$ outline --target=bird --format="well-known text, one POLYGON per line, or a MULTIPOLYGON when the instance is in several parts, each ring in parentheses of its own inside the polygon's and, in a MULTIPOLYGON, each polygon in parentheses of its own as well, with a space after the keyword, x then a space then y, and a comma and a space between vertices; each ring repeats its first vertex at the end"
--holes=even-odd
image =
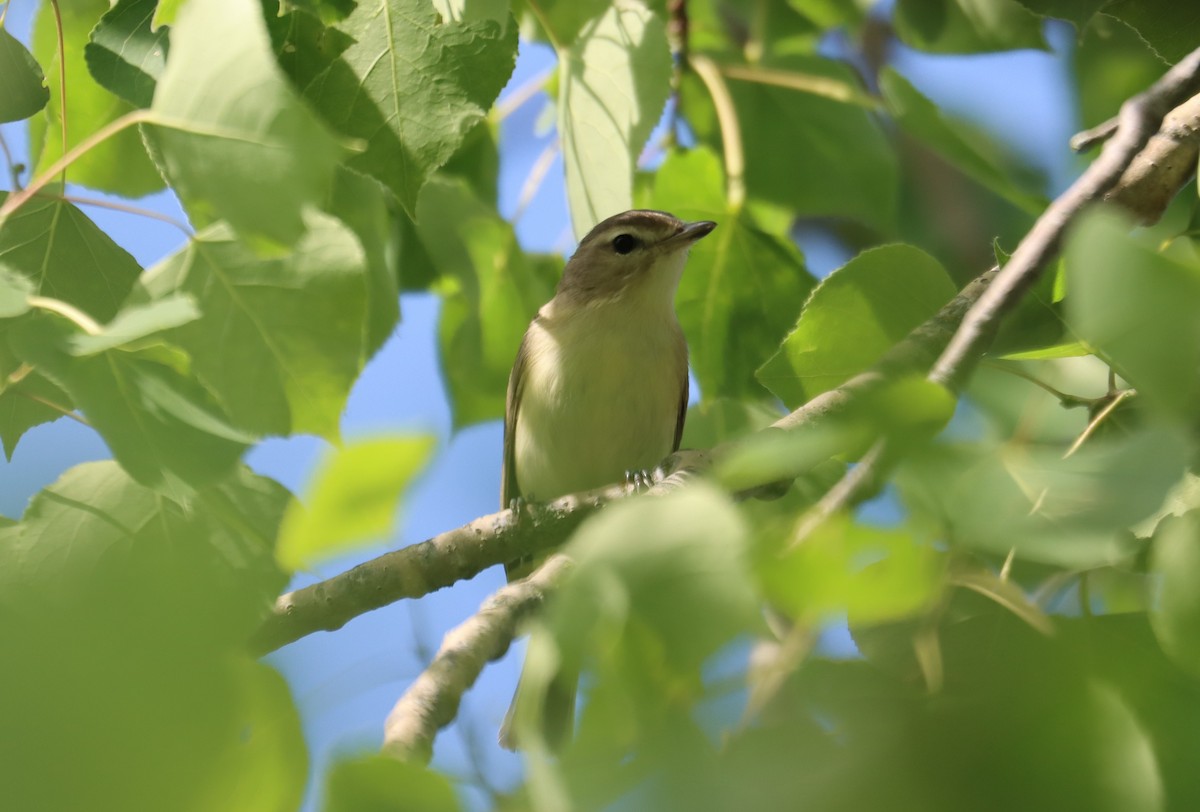
MULTIPOLYGON (((689 393, 687 344, 673 306, 690 248, 717 227, 714 221, 686 222, 667 212, 638 208, 599 221, 581 241, 566 265, 553 298, 541 307, 523 335, 507 386, 500 507, 511 507, 515 501, 539 502, 633 478, 651 469, 680 447, 689 393)), ((578 675, 561 673, 554 677, 544 698, 540 717, 542 738, 550 748, 559 749, 572 734, 578 675)), ((513 726, 521 693, 520 683, 500 731, 500 744, 511 750, 520 746, 513 726)), ((526 576, 537 563, 525 558, 505 565, 509 582, 526 576)))

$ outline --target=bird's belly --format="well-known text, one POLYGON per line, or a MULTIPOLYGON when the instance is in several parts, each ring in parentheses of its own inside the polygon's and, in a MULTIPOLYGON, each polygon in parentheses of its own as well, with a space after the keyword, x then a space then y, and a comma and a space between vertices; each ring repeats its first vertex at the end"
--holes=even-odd
POLYGON ((681 391, 681 372, 669 345, 642 346, 628 353, 624 347, 594 341, 569 359, 550 353, 529 366, 516 427, 514 454, 518 488, 525 497, 539 501, 620 481, 626 471, 652 468, 672 451, 681 391))

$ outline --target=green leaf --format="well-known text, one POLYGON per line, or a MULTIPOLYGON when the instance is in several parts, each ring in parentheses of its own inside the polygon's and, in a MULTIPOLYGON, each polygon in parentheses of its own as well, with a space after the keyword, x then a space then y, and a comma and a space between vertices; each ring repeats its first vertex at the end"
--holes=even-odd
POLYGON ((1155 634, 1167 654, 1182 666, 1194 673, 1200 673, 1200 594, 1195 587, 1200 574, 1200 513, 1192 511, 1181 516, 1165 519, 1159 526, 1154 535, 1151 559, 1151 571, 1155 578, 1157 588, 1151 618, 1155 634))
POLYGON ((576 39, 584 25, 600 17, 610 8, 609 0, 536 0, 532 3, 527 0, 514 0, 513 5, 514 13, 519 15, 526 14, 536 21, 538 29, 556 49, 567 47, 576 39))
POLYGON ((951 542, 1003 556, 1015 549, 1019 558, 1081 569, 1115 563, 1131 555, 1135 549, 1129 528, 1158 509, 1167 490, 1182 476, 1190 451, 1186 436, 1163 429, 1144 429, 1113 440, 1091 439, 1065 461, 1057 448, 989 443, 939 445, 902 463, 897 481, 908 506, 940 524, 951 542))
POLYGON ((386 191, 377 181, 341 167, 335 173, 333 186, 326 210, 340 219, 353 230, 363 249, 366 261, 367 312, 365 322, 365 357, 370 358, 387 341, 400 318, 399 297, 399 242, 386 191))
POLYGON ((939 597, 943 579, 944 557, 928 544, 920 541, 907 529, 885 529, 858 524, 843 516, 834 516, 823 524, 799 546, 789 550, 765 549, 761 552, 758 569, 770 602, 802 623, 816 625, 834 617, 846 617, 851 624, 872 624, 899 619, 919 613, 939 597))
MULTIPOLYGON (((882 130, 879 121, 855 99, 842 100, 765 83, 741 74, 726 79, 736 110, 744 144, 746 184, 753 196, 779 205, 799 216, 852 218, 885 233, 895 230, 900 173, 895 150, 882 130)), ((819 84, 828 83, 854 90, 861 85, 853 69, 832 60, 806 55, 789 55, 762 66, 819 84)), ((702 96, 693 83, 685 82, 683 102, 690 115, 695 108, 711 108, 706 90, 702 96)), ((698 135, 715 148, 721 135, 712 120, 696 120, 698 135)))
POLYGON ((350 229, 327 215, 311 213, 305 218, 309 227, 290 254, 277 257, 259 257, 220 223, 200 233, 184 248, 147 272, 141 282, 145 295, 155 300, 181 292, 193 296, 204 316, 170 333, 169 340, 189 353, 196 374, 226 410, 234 424, 256 434, 312 433, 331 438, 338 436, 338 421, 350 388, 362 366, 366 309, 366 269, 363 251, 350 229))
MULTIPOLYGON (((56 420, 75 407, 68 394, 35 370, 16 382, 7 382, 0 390, 0 441, 3 445, 6 458, 10 461, 20 439, 30 428, 56 420), (46 404, 55 404, 58 408, 46 404)), ((5 340, 0 355, 8 355, 9 351, 5 340)))
POLYGON ((321 812, 395 812, 399 809, 418 810, 425 812, 456 812, 461 809, 453 787, 443 774, 381 754, 374 754, 340 761, 331 767, 321 812))
POLYGON ((159 0, 152 23, 152 29, 156 29, 164 25, 170 25, 174 23, 178 14, 179 10, 183 5, 186 0, 159 0))
POLYGON ((169 47, 168 27, 151 30, 152 19, 157 7, 157 0, 121 0, 100 18, 83 52, 90 72, 99 84, 137 107, 149 107, 153 98, 156 84, 166 64, 169 47))
POLYGON ((758 369, 758 379, 792 409, 868 368, 887 350, 935 313, 957 293, 944 269, 935 259, 914 246, 894 244, 865 251, 822 281, 808 300, 792 333, 787 336, 778 352, 758 369))
POLYGON ((115 314, 141 271, 137 261, 71 203, 46 195, 32 197, 0 223, 0 265, 21 274, 31 281, 37 294, 61 300, 83 310, 99 321, 107 321, 115 314))
POLYGON ((473 126, 480 121, 512 73, 517 45, 516 26, 501 26, 494 21, 442 22, 427 0, 362 0, 353 13, 337 27, 356 41, 305 90, 308 99, 340 133, 362 140, 366 149, 348 160, 349 167, 373 176, 391 188, 410 215, 416 209, 418 192, 432 173, 452 156, 473 126))
POLYGON ((443 297, 439 326, 441 363, 449 387, 454 425, 460 426, 503 416, 507 381, 522 335, 540 306, 552 297, 562 260, 526 255, 520 248, 511 225, 500 217, 493 207, 476 198, 464 181, 435 178, 423 189, 417 211, 418 234, 441 277, 439 289, 443 297))
POLYGON ((976 148, 979 138, 979 134, 966 131, 945 115, 902 76, 891 68, 885 68, 880 77, 880 86, 890 113, 904 131, 931 149, 965 174, 1027 213, 1035 215, 1040 213, 1048 203, 1043 195, 1023 187, 1010 171, 976 148))
MULTIPOLYGON (((133 106, 98 84, 89 72, 85 55, 90 33, 99 20, 110 8, 109 0, 73 0, 68 3, 60 3, 66 59, 68 120, 67 125, 67 150, 75 147, 101 129, 134 110, 133 106)), ((96 144, 72 163, 67 173, 70 182, 128 197, 139 197, 164 188, 163 179, 149 157, 138 130, 128 127, 96 144)), ((41 64, 46 66, 50 100, 44 114, 30 119, 29 135, 30 155, 35 174, 42 174, 63 155, 61 128, 60 67, 57 30, 53 5, 43 2, 35 19, 33 37, 33 52, 41 64)))
POLYGON ((2 583, 7 594, 36 595, 36 603, 50 606, 84 604, 105 594, 108 599, 93 606, 90 618, 78 620, 99 625, 126 624, 130 635, 155 634, 175 629, 180 646, 234 650, 244 643, 267 613, 288 577, 276 567, 272 547, 290 495, 277 483, 239 467, 224 482, 197 490, 187 508, 169 500, 131 478, 116 462, 107 460, 76 465, 32 499, 21 520, 19 536, 3 549, 2 583), (160 602, 169 595, 187 609, 162 616, 160 602))
POLYGON ((305 786, 306 758, 298 715, 281 676, 243 654, 247 638, 265 616, 287 577, 276 568, 270 547, 288 496, 278 484, 241 469, 220 485, 200 490, 185 509, 133 481, 114 461, 75 466, 32 500, 19 526, 7 528, 0 552, 0 651, 29 651, 38 639, 57 642, 40 657, 10 657, 0 675, 0 714, 5 720, 5 735, 19 737, 21 747, 8 753, 5 770, 6 800, 22 808, 116 810, 220 809, 233 797, 265 810, 297 809, 305 786), (72 743, 90 754, 75 766, 75 782, 54 779, 63 744, 43 726, 59 731, 78 724, 72 743), (143 768, 132 772, 121 769, 132 762, 143 768))
POLYGON ((1171 0, 1114 0, 1103 7, 1103 14, 1117 18, 1135 30, 1140 38, 1150 46, 1162 59, 1171 64, 1176 63, 1193 50, 1200 39, 1200 8, 1193 4, 1180 4, 1171 0))
POLYGON ((1152 404, 1189 421, 1200 398, 1200 274, 1200 267, 1161 255, 1128 235, 1130 224, 1113 212, 1097 211, 1085 215, 1068 236, 1066 255, 1068 318, 1082 339, 1095 349, 1152 404))
POLYGON ((327 455, 318 465, 304 499, 305 506, 293 501, 283 521, 276 553, 281 566, 288 571, 303 569, 363 542, 386 537, 393 532, 400 497, 414 477, 424 466, 434 445, 433 438, 426 436, 381 438, 350 443, 327 455))
POLYGON ((41 67, 26 47, 0 25, 0 122, 18 121, 30 117, 47 105, 50 95, 41 67))
POLYGON ((306 231, 302 213, 306 206, 318 206, 326 198, 342 149, 294 93, 273 58, 259 3, 254 0, 206 0, 184 6, 171 32, 171 57, 158 85, 145 133, 190 215, 204 224, 223 218, 244 237, 275 248, 292 245, 306 231))
POLYGON ((898 35, 905 43, 915 48, 935 53, 974 53, 1029 48, 1049 50, 1041 30, 1041 19, 1015 0, 898 0, 895 11, 894 22, 898 35))
MULTIPOLYGON (((706 660, 737 635, 760 629, 759 598, 748 567, 747 528, 728 495, 708 485, 700 484, 661 498, 624 500, 586 520, 563 550, 576 564, 551 598, 530 642, 521 689, 533 697, 557 669, 574 674, 585 663, 595 663, 596 680, 590 703, 581 726, 581 741, 594 734, 597 712, 608 729, 618 728, 627 742, 637 729, 653 726, 667 704, 679 704, 680 693, 699 692, 699 670, 706 660), (616 720, 602 712, 615 694, 620 698, 619 712, 629 717, 616 720)), ((541 703, 523 702, 518 707, 532 709, 541 703)), ((518 736, 526 720, 517 718, 518 736)))
MULTIPOLYGON (((115 458, 137 481, 181 499, 191 488, 207 484, 227 475, 253 438, 232 428, 201 386, 181 370, 187 363, 168 347, 139 340, 132 346, 124 346, 104 333, 85 337, 79 328, 56 316, 42 316, 21 322, 10 332, 10 344, 19 358, 35 367, 68 393, 108 444, 115 458)), ((134 308, 113 325, 124 325, 141 320, 134 308)))
POLYGON ((6 266, 0 264, 0 319, 14 318, 29 310, 28 297, 34 293, 34 286, 29 278, 6 266))
POLYGON ((706 398, 761 392, 751 372, 774 352, 791 324, 797 308, 807 297, 815 283, 804 267, 803 257, 785 233, 773 234, 762 229, 747 210, 729 211, 724 202, 724 181, 719 159, 705 147, 671 154, 656 173, 649 206, 670 211, 684 219, 715 219, 719 224, 716 231, 693 247, 678 291, 676 309, 689 342, 692 366, 706 398))
POLYGON ((671 62, 664 24, 639 0, 621 0, 583 27, 577 38, 559 50, 558 126, 561 138, 568 202, 576 239, 580 239, 600 220, 633 207, 633 174, 638 155, 660 117, 670 89, 671 62))

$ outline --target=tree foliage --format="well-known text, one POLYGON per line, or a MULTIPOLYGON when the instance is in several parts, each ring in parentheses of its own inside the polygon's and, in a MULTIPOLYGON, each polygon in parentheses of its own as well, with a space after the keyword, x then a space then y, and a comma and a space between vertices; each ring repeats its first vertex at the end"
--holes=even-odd
MULTIPOLYGON (((11 809, 298 809, 309 777, 300 717, 284 679, 250 652, 291 573, 362 539, 386 534, 404 489, 431 451, 420 435, 342 444, 338 424, 352 385, 399 321, 398 292, 428 290, 441 297, 438 348, 457 427, 502 417, 506 374, 526 323, 552 292, 561 258, 526 252, 497 208, 501 105, 521 40, 548 43, 558 62, 542 96, 560 144, 569 216, 577 237, 603 216, 638 205, 721 223, 694 251, 676 303, 703 398, 690 410, 684 446, 722 449, 709 479, 668 495, 624 500, 588 516, 562 547, 573 561, 530 625, 531 690, 560 667, 584 671, 586 691, 577 734, 561 755, 530 746, 523 784, 498 802, 511 808, 1184 810, 1200 804, 1200 545, 1196 415, 1200 400, 1200 259, 1195 192, 1181 194, 1156 225, 1138 228, 1114 206, 1088 209, 1063 236, 1061 253, 1004 322, 963 388, 922 380, 937 353, 897 366, 895 349, 994 262, 1002 265, 1048 204, 1045 180, 1001 144, 936 105, 887 62, 894 43, 946 56, 1046 47, 1047 24, 1072 27, 1075 97, 1085 124, 1097 125, 1200 43, 1200 16, 1166 0, 898 0, 689 0, 44 0, 28 44, 0 29, 0 121, 28 120, 30 179, 0 197, 0 438, 9 457, 29 429, 71 415, 102 437, 114 459, 73 467, 0 526, 0 784, 11 809), (191 222, 186 245, 145 270, 72 200, 67 183, 126 198, 170 188, 191 222), (336 445, 302 500, 245 466, 245 453, 269 436, 319 435, 336 445), (853 258, 818 282, 793 238, 798 222, 840 242, 853 258), (834 497, 847 470, 875 470, 879 438, 887 440, 877 490, 889 516, 834 497), (853 405, 794 431, 761 431, 783 414, 851 387, 853 405), (837 657, 816 643, 823 628, 848 621, 856 653, 837 657), (776 500, 734 499, 785 474, 796 481, 776 500)), ((459 809, 456 777, 386 753, 344 758, 315 783, 324 810, 459 809)), ((500 600, 484 609, 512 620, 542 593, 528 589, 521 604, 500 600)), ((405 594, 440 583, 411 561, 405 594)), ((435 548, 463 572, 465 545, 435 548)))

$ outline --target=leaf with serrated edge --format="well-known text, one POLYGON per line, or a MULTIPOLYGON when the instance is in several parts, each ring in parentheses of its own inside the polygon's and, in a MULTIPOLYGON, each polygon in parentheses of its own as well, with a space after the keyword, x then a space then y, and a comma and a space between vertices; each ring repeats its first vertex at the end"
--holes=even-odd
POLYGON ((559 51, 559 120, 569 208, 576 239, 581 239, 599 220, 633 207, 633 174, 637 157, 660 116, 670 89, 671 62, 664 23, 639 0, 617 0, 603 15, 584 26, 576 40, 559 51))
POLYGON ((351 386, 363 364, 366 297, 366 271, 363 250, 350 228, 328 215, 310 212, 306 218, 309 228, 290 254, 279 257, 259 257, 221 224, 200 232, 185 248, 147 271, 141 283, 144 295, 156 299, 182 292, 193 297, 204 316, 170 333, 170 340, 189 353, 195 372, 226 409, 235 425, 258 434, 313 433, 332 438, 338 435, 338 421, 351 386))
POLYGON ((357 543, 385 537, 392 531, 401 494, 427 461, 434 442, 429 436, 366 439, 350 443, 326 456, 318 465, 305 499, 306 506, 295 501, 290 505, 282 523, 276 553, 278 561, 287 570, 297 570, 337 553, 345 552, 357 543))
POLYGON ((433 171, 445 163, 461 144, 466 134, 485 114, 512 73, 518 36, 514 25, 501 26, 493 20, 442 21, 427 0, 361 0, 354 12, 336 27, 356 41, 306 89, 306 96, 341 133, 362 140, 366 149, 349 160, 349 167, 373 176, 391 188, 410 215, 415 211, 418 193, 433 171))
MULTIPOLYGON (((72 0, 56 4, 61 13, 66 59, 66 97, 68 101, 67 150, 78 146, 98 131, 134 110, 133 106, 97 83, 88 70, 85 57, 89 36, 98 19, 109 10, 109 0, 72 0)), ((140 197, 164 188, 163 178, 149 157, 139 131, 133 127, 128 127, 90 145, 89 149, 74 160, 66 172, 70 182, 131 198, 140 197)), ((30 157, 35 176, 43 173, 62 156, 60 83, 61 79, 55 4, 42 2, 34 23, 32 50, 45 69, 51 99, 43 113, 29 120, 30 157)))
POLYGON ((893 244, 865 251, 824 279, 806 303, 794 330, 784 341, 778 352, 758 369, 757 378, 792 409, 868 368, 887 350, 939 310, 957 292, 951 280, 938 261, 913 245, 893 244))
POLYGON ((273 250, 292 245, 304 231, 303 210, 308 206, 318 207, 328 194, 335 167, 343 150, 295 94, 275 61, 259 3, 254 0, 206 0, 187 4, 180 12, 171 31, 171 58, 158 83, 146 131, 148 141, 191 216, 204 224, 223 218, 243 236, 273 250))
POLYGON ((43 73, 35 58, 25 46, 0 26, 0 122, 18 121, 30 117, 42 109, 48 103, 50 95, 43 73))
POLYGON ((151 31, 151 21, 157 7, 157 0, 121 0, 103 16, 92 31, 84 52, 90 74, 106 89, 138 107, 148 107, 152 101, 157 80, 165 67, 169 45, 168 28, 162 27, 151 31))
POLYGON ((32 282, 38 295, 59 299, 85 311, 98 321, 107 321, 115 314, 142 270, 137 262, 73 204, 47 195, 32 197, 0 224, 0 264, 23 275, 32 282))

